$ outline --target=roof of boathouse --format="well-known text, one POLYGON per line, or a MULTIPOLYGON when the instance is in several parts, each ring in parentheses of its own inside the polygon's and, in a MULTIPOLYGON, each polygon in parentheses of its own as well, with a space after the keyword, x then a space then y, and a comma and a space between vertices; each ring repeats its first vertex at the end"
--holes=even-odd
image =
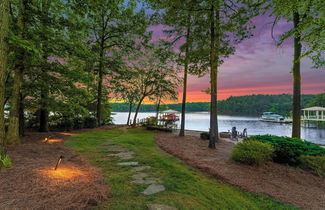
POLYGON ((316 107, 311 107, 303 109, 301 110, 308 111, 325 111, 325 107, 318 107, 314 106, 316 107))
POLYGON ((161 113, 171 114, 175 114, 179 113, 179 112, 175 110, 169 109, 170 110, 161 111, 161 113))

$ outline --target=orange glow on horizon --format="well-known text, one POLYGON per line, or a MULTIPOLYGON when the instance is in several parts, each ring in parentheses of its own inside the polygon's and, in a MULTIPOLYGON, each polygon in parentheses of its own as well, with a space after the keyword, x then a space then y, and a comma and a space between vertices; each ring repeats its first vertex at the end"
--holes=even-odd
MULTIPOLYGON (((292 87, 289 83, 288 85, 283 85, 255 87, 222 89, 219 88, 217 98, 218 96, 218 100, 224 100, 232 96, 239 96, 263 94, 275 95, 276 94, 292 94, 292 87)), ((187 92, 187 102, 210 102, 210 95, 206 93, 201 90, 193 90, 187 92)), ((320 88, 325 85, 322 83, 315 83, 311 84, 302 84, 302 94, 319 94, 324 92, 325 86, 324 89, 320 88)), ((174 104, 182 102, 182 92, 179 92, 177 101, 166 100, 161 104, 174 104)), ((157 102, 145 99, 143 104, 154 104, 157 102)), ((111 100, 112 103, 123 103, 123 101, 111 100)))

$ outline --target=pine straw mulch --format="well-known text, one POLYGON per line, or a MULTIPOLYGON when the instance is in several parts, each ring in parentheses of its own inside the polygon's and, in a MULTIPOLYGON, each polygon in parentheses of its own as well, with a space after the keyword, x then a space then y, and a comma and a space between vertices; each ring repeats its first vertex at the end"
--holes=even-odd
POLYGON ((56 132, 42 133, 34 132, 26 133, 26 136, 22 138, 22 145, 9 147, 8 153, 13 162, 13 167, 6 169, 0 171, 0 209, 45 209, 49 210, 54 209, 86 209, 96 206, 100 202, 107 199, 109 190, 99 170, 89 165, 80 155, 63 145, 64 138, 74 134, 93 130, 106 129, 113 129, 117 126, 108 126, 95 129, 88 129, 78 130, 72 133, 56 132), (64 159, 56 171, 54 169, 57 160, 60 155, 64 155, 64 159), (46 143, 45 138, 49 138, 46 143))
POLYGON ((216 150, 207 148, 208 142, 194 136, 190 136, 180 137, 170 133, 158 132, 155 138, 157 144, 165 151, 183 160, 190 165, 221 180, 234 185, 250 192, 266 195, 277 199, 281 201, 303 209, 325 209, 325 179, 314 175, 308 172, 284 165, 273 163, 269 163, 263 166, 257 167, 238 164, 229 160, 230 152, 234 144, 223 140, 218 143, 216 150))

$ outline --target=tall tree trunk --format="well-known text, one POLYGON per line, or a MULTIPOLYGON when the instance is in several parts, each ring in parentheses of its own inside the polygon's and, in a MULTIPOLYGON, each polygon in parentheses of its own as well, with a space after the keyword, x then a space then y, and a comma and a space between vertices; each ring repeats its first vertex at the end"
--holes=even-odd
MULTIPOLYGON (((17 54, 18 63, 15 65, 14 76, 13 87, 11 101, 9 123, 8 132, 6 138, 8 144, 20 144, 20 127, 19 129, 20 123, 20 119, 19 121, 20 116, 21 94, 21 89, 23 82, 23 75, 25 67, 24 63, 25 61, 25 52, 23 49, 19 49, 19 51, 17 54)), ((27 0, 20 0, 19 10, 19 14, 17 24, 19 32, 18 31, 19 35, 25 38, 24 33, 25 29, 26 17, 25 8, 27 5, 27 0)))
POLYGON ((100 59, 98 73, 98 80, 97 97, 97 125, 100 126, 102 121, 102 94, 103 76, 103 67, 104 49, 104 42, 102 39, 101 46, 100 55, 100 59))
MULTIPOLYGON (((301 48, 302 48, 300 40, 300 36, 299 34, 295 34, 294 41, 294 52, 293 71, 292 69, 293 77, 293 107, 292 114, 293 118, 292 131, 292 137, 299 138, 301 137, 301 85, 300 64, 301 48)), ((299 13, 295 12, 294 12, 293 16, 294 26, 295 29, 298 29, 300 21, 299 13)))
POLYGON ((48 120, 49 116, 47 103, 48 97, 48 92, 47 90, 43 88, 41 91, 41 101, 40 116, 40 120, 39 131, 42 132, 47 132, 49 131, 48 120))
POLYGON ((9 123, 6 142, 9 144, 19 144, 20 142, 19 129, 19 121, 20 101, 20 92, 22 84, 23 78, 23 71, 21 66, 20 69, 16 69, 15 71, 13 88, 12 92, 12 96, 10 106, 10 110, 9 123))
MULTIPOLYGON (((47 132, 49 131, 48 120, 49 120, 48 103, 49 91, 45 83, 45 86, 41 87, 41 92, 40 96, 41 104, 40 102, 41 107, 39 112, 39 131, 42 132, 47 132)), ((42 23, 43 31, 45 31, 46 31, 49 23, 48 19, 50 6, 50 1, 46 0, 48 1, 41 2, 44 3, 42 10, 41 23, 42 23)), ((43 32, 42 34, 43 44, 42 48, 44 52, 43 57, 44 61, 48 62, 47 61, 49 56, 48 53, 48 39, 47 35, 43 32)), ((46 80, 47 80, 47 70, 48 66, 46 65, 42 67, 43 78, 41 79, 46 80)))
POLYGON ((135 114, 133 122, 133 127, 137 126, 136 125, 136 121, 139 110, 142 103, 145 97, 144 95, 140 100, 136 108, 135 114))
POLYGON ((218 62, 217 49, 219 46, 219 32, 216 33, 215 29, 220 30, 219 25, 219 1, 217 1, 217 6, 216 10, 212 2, 210 18, 211 23, 210 28, 211 44, 210 42, 211 47, 210 54, 210 82, 211 96, 210 119, 210 129, 209 148, 215 148, 215 144, 216 142, 219 138, 218 128, 217 111, 217 80, 218 62))
POLYGON ((185 134, 185 119, 186 105, 187 87, 188 68, 188 60, 189 48, 190 30, 190 15, 188 15, 188 21, 186 37, 186 42, 185 57, 184 66, 183 91, 182 105, 181 118, 181 126, 179 136, 184 136, 185 134))
MULTIPOLYGON (((8 35, 9 29, 9 0, 2 0, 0 3, 0 157, 6 154, 5 130, 4 113, 4 108, 5 82, 5 78, 7 70, 7 59, 8 49, 7 42, 6 40, 8 35)), ((0 169, 1 167, 1 160, 0 162, 0 169)))
POLYGON ((156 124, 158 124, 158 120, 160 107, 161 101, 161 97, 159 97, 156 108, 156 124))
POLYGON ((130 102, 129 107, 128 117, 127 121, 127 125, 130 125, 130 119, 133 105, 134 104, 130 102))
POLYGON ((24 98, 22 94, 20 96, 19 114, 19 134, 20 136, 24 136, 25 128, 25 123, 24 108, 25 110, 24 105, 24 98))

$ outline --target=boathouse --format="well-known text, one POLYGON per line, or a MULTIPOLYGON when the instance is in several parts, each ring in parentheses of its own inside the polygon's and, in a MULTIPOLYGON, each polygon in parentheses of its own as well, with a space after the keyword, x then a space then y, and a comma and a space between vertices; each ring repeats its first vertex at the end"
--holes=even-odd
POLYGON ((302 115, 301 120, 306 121, 319 121, 317 122, 324 121, 325 123, 325 107, 311 107, 303 109, 302 108, 303 113, 303 117, 302 115))
POLYGON ((172 121, 174 122, 179 120, 179 114, 181 114, 177 111, 173 110, 168 110, 160 112, 161 116, 160 114, 159 120, 164 121, 172 121))

